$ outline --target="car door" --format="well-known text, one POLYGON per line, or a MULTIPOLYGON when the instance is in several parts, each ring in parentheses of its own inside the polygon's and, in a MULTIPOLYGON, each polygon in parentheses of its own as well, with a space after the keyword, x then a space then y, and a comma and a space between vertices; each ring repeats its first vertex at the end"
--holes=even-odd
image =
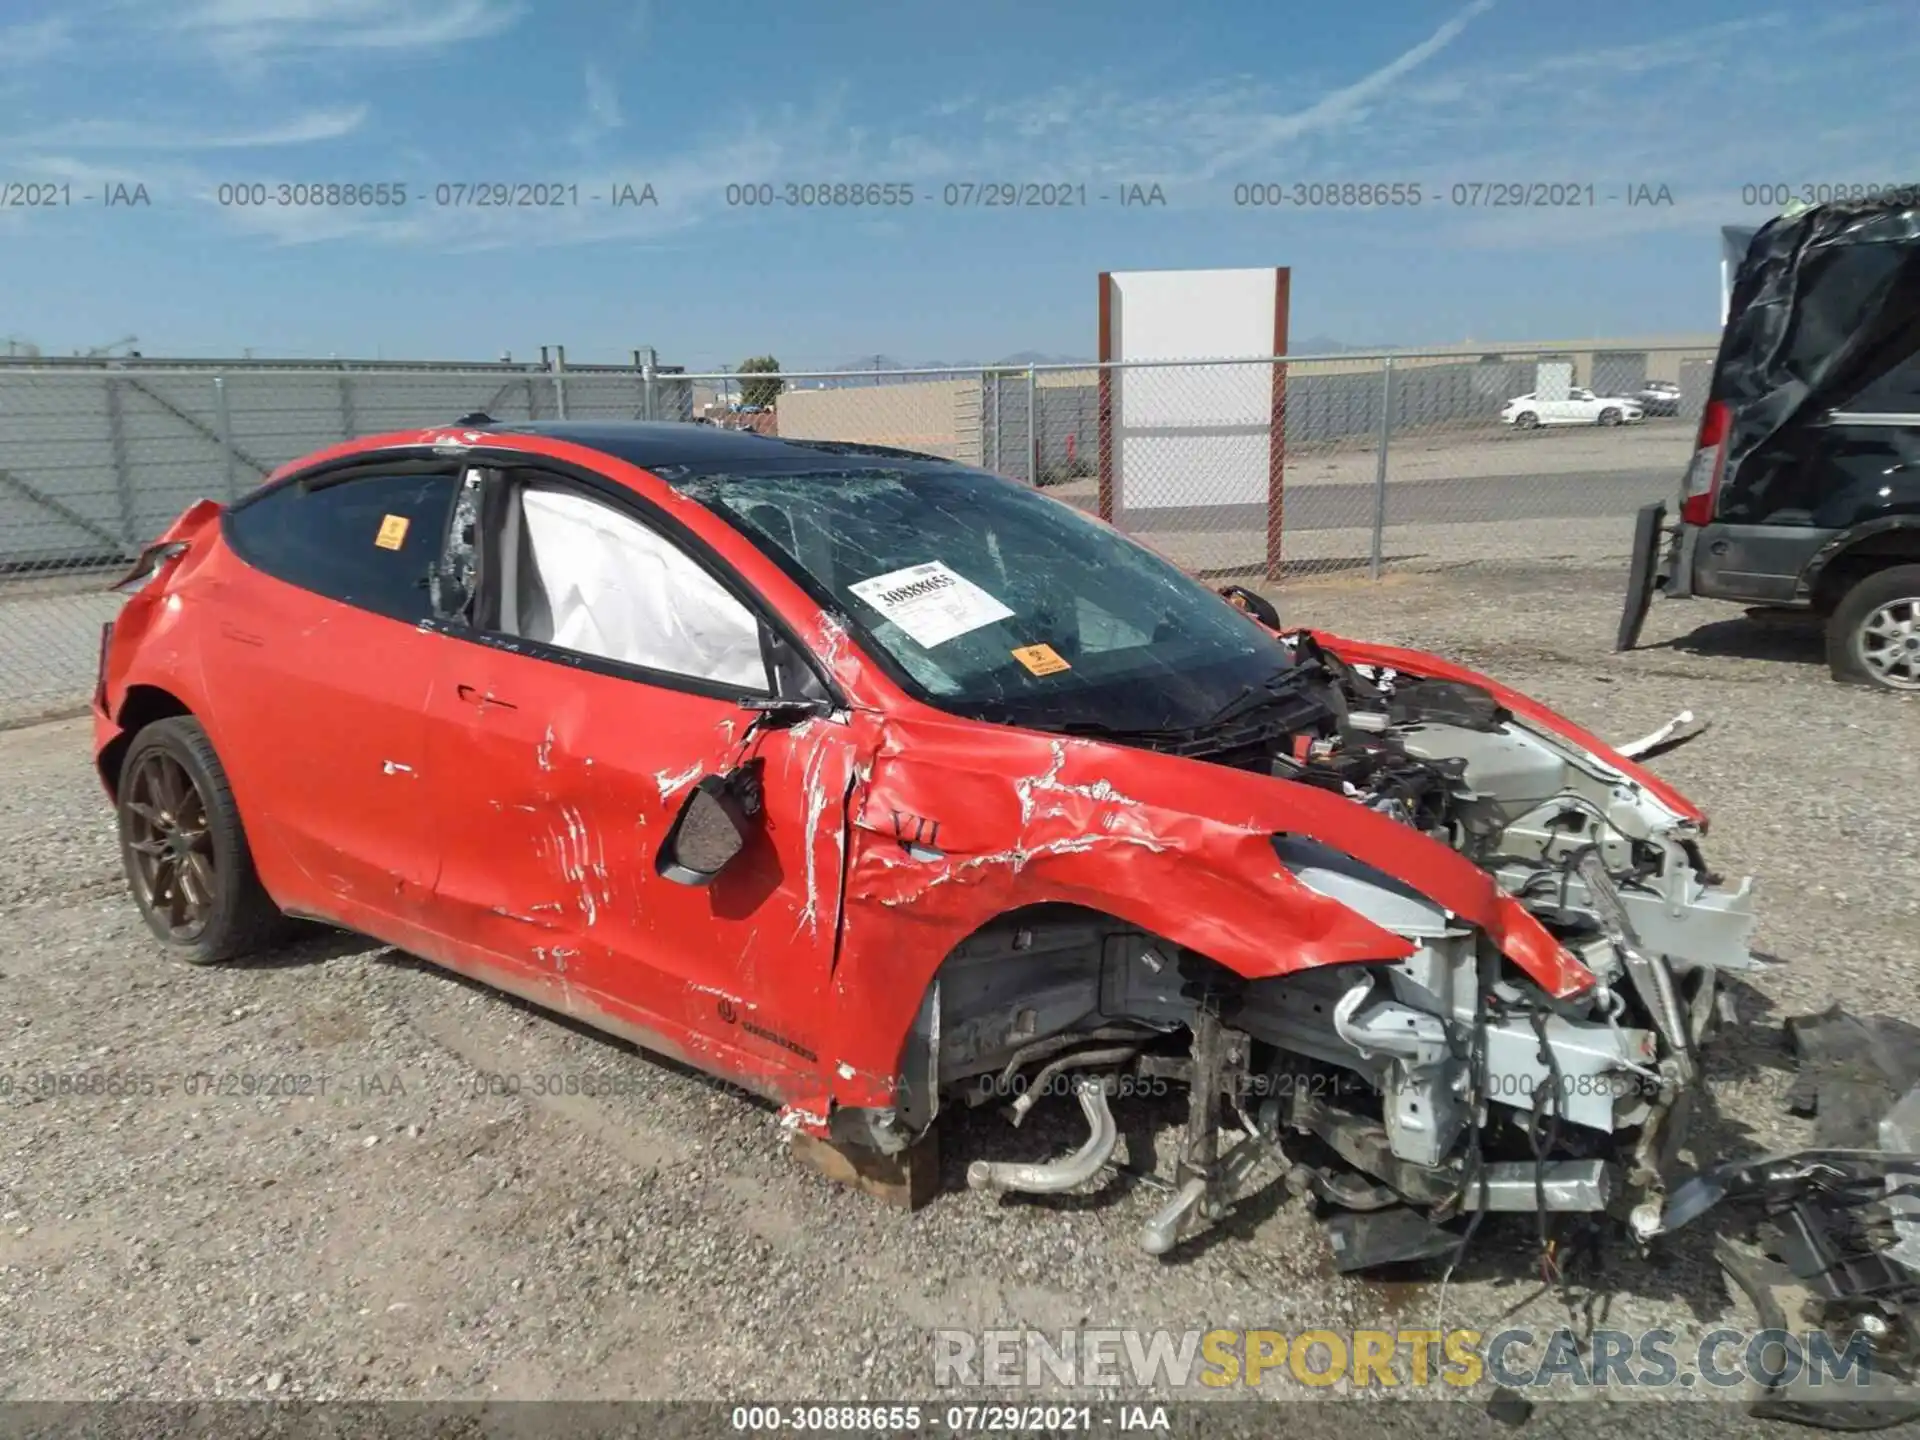
MULTIPOLYGON (((661 515, 624 493, 554 476, 497 476, 486 507, 483 577, 470 638, 433 701, 432 775, 443 857, 433 908, 437 926, 471 961, 546 1004, 614 1023, 703 1068, 742 1076, 768 1093, 792 1093, 823 1064, 824 1004, 837 935, 848 792, 854 775, 854 745, 843 717, 792 718, 746 707, 771 702, 770 655, 798 653, 746 585, 661 515), (685 885, 660 874, 661 846, 698 781, 731 772, 754 777, 762 806, 746 849, 708 885, 685 885)), ((826 696, 824 677, 808 669, 815 695, 826 696)))
POLYGON ((452 641, 421 626, 432 617, 431 575, 455 494, 457 469, 397 458, 276 484, 240 502, 223 520, 227 546, 242 563, 226 567, 210 581, 220 619, 202 653, 210 725, 249 832, 256 836, 265 878, 284 905, 351 926, 395 933, 376 917, 409 917, 430 896, 438 861, 421 789, 427 702, 437 683, 452 641), (282 855, 292 864, 286 873, 270 873, 282 855))

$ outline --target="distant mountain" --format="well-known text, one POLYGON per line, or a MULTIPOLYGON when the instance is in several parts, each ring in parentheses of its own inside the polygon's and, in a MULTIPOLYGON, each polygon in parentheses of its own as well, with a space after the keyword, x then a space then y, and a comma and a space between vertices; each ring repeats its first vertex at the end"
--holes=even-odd
POLYGON ((1342 353, 1379 353, 1394 347, 1374 344, 1357 345, 1344 342, 1324 336, 1316 335, 1289 340, 1289 348, 1292 353, 1306 355, 1322 355, 1342 353))
POLYGON ((991 360, 969 359, 950 360, 938 359, 901 360, 885 354, 866 355, 845 362, 834 368, 848 372, 845 376, 827 380, 802 380, 794 383, 808 388, 913 383, 940 377, 901 372, 940 370, 959 372, 1023 367, 1031 365, 1078 365, 1095 363, 1089 357, 1025 350, 991 360))
POLYGON ((874 354, 855 357, 829 368, 850 371, 873 371, 880 372, 913 368, 922 368, 921 363, 900 360, 884 354, 874 354))
POLYGON ((1066 364, 1071 365, 1096 363, 1091 357, 1030 351, 1020 351, 992 363, 1003 366, 1066 364))
MULTIPOLYGON (((954 360, 929 359, 902 360, 883 353, 855 357, 832 368, 849 373, 829 380, 808 380, 793 382, 805 388, 910 383, 936 377, 901 372, 936 370, 965 371, 1000 368, 1019 368, 1031 365, 1091 365, 1097 362, 1088 356, 1023 349, 993 360, 966 359, 954 360)), ((1375 344, 1352 344, 1320 334, 1291 340, 1290 352, 1298 355, 1375 354, 1393 347, 1375 344)))
POLYGON ((954 360, 934 359, 900 360, 884 354, 859 356, 834 368, 857 372, 879 372, 908 369, 972 369, 1040 364, 1078 364, 1093 363, 1089 357, 1025 350, 991 360, 970 358, 954 360))

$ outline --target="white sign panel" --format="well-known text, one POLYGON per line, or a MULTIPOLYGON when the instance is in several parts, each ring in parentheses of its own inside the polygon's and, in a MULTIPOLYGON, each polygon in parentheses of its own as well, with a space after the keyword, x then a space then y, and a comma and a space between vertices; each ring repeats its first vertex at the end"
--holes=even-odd
POLYGON ((1542 361, 1536 364, 1535 399, 1542 402, 1566 401, 1571 396, 1574 368, 1570 361, 1542 361))
POLYGON ((993 596, 937 560, 891 572, 849 585, 850 591, 895 624, 917 644, 930 649, 960 635, 1011 616, 1013 612, 993 596))
MULTIPOLYGON (((1112 374, 1113 413, 1112 454, 1116 511, 1266 503, 1269 492, 1275 367, 1268 362, 1220 365, 1118 368, 1112 374)), ((1124 362, 1217 359, 1268 360, 1274 354, 1279 277, 1275 268, 1117 272, 1110 275, 1105 299, 1108 352, 1101 358, 1124 362)))

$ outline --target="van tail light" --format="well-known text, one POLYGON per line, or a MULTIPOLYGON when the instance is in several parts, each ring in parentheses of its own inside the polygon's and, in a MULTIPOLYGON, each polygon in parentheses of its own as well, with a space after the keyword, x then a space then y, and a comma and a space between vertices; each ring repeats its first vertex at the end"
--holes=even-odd
POLYGON ((1731 426, 1731 411, 1724 402, 1710 401, 1705 408, 1698 432, 1695 452, 1687 469, 1682 490, 1680 517, 1684 524, 1699 526, 1707 525, 1713 518, 1724 467, 1731 426))

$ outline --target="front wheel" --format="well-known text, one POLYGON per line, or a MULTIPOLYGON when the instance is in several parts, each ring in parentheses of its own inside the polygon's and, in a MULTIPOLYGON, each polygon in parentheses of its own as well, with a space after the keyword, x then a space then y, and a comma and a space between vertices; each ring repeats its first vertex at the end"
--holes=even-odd
POLYGON ((1601 411, 1597 420, 1598 424, 1604 426, 1615 426, 1621 423, 1622 417, 1622 412, 1615 408, 1609 407, 1601 411))
POLYGON ((1827 622, 1826 647, 1830 670, 1837 681, 1872 685, 1900 692, 1920 692, 1920 565, 1895 566, 1868 575, 1843 595, 1827 622))
POLYGON ((1535 412, 1527 411, 1517 415, 1514 420, 1515 429, 1528 430, 1535 428, 1539 425, 1539 418, 1535 412))
POLYGON ((190 716, 176 716, 150 724, 138 733, 126 753, 118 788, 118 822, 124 867, 137 905, 153 933, 186 962, 203 966, 236 958, 269 944, 283 920, 259 879, 223 767, 202 726, 190 716))

